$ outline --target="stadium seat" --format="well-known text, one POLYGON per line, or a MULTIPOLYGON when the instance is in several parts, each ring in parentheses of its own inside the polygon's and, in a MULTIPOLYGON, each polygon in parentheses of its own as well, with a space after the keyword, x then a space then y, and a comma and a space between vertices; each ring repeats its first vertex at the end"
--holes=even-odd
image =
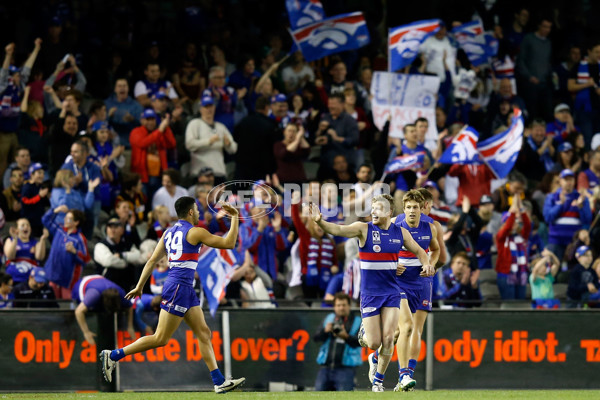
POLYGON ((483 283, 480 285, 480 289, 482 296, 484 300, 491 299, 499 299, 500 297, 500 293, 498 288, 496 284, 494 283, 483 283))
POLYGON ((496 284, 497 272, 493 269, 482 269, 481 271, 480 269, 479 281, 482 283, 486 282, 496 284))
POLYGON ((318 162, 316 162, 307 161, 303 163, 305 172, 307 179, 307 180, 311 180, 316 179, 318 169, 320 165, 318 162))
POLYGON ((564 283, 557 283, 553 285, 555 297, 556 298, 560 300, 564 300, 567 298, 566 293, 567 295, 568 284, 564 283))

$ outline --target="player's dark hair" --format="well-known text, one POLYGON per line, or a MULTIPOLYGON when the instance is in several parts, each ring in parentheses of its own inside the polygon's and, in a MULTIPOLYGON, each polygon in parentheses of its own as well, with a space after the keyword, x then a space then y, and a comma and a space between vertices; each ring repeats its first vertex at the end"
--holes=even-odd
POLYGON ((193 197, 185 196, 183 196, 178 199, 175 203, 175 208, 178 218, 183 219, 185 219, 190 209, 192 209, 196 201, 193 197))
POLYGON ((7 284, 7 286, 12 279, 12 276, 8 274, 0 272, 0 285, 3 284, 7 284))
POLYGON ((425 188, 420 188, 415 190, 423 197, 425 203, 426 202, 430 202, 433 200, 433 196, 429 190, 425 188))
POLYGON ((407 203, 405 202, 412 201, 413 201, 418 203, 420 207, 422 207, 425 201, 422 194, 421 193, 418 189, 413 189, 409 191, 403 196, 403 205, 407 203))
POLYGON ((121 306, 120 296, 118 290, 114 288, 110 288, 102 292, 102 299, 104 310, 109 313, 120 312, 121 306))

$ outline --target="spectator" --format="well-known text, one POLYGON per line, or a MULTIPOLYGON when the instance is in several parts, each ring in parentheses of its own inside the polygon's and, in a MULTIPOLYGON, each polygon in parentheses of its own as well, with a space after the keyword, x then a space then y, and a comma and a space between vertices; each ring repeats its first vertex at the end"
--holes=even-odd
POLYGON ((420 117, 415 120, 415 125, 417 137, 417 142, 418 146, 422 146, 431 154, 437 150, 437 144, 435 140, 431 139, 427 139, 427 133, 429 129, 429 123, 427 119, 423 117, 420 117))
POLYGON ((155 112, 150 109, 146 109, 141 116, 141 126, 133 129, 130 134, 131 154, 131 172, 140 174, 145 190, 146 196, 152 196, 160 185, 160 181, 161 171, 168 169, 167 156, 167 149, 175 148, 176 144, 175 138, 169 126, 170 117, 163 118, 157 128, 157 117, 155 112))
POLYGON ((240 296, 242 301, 242 307, 247 308, 262 309, 275 308, 276 306, 271 299, 273 282, 270 276, 263 270, 252 263, 252 258, 249 251, 246 250, 244 264, 239 268, 244 268, 245 272, 241 282, 240 296))
POLYGON ((176 200, 183 196, 187 196, 188 194, 187 190, 179 185, 180 181, 180 175, 179 171, 172 169, 168 169, 162 172, 162 187, 158 190, 156 192, 153 197, 152 204, 153 209, 160 205, 166 206, 168 210, 172 220, 176 221, 178 218, 174 207, 176 200))
POLYGON ((527 187, 527 180, 524 175, 517 171, 512 171, 507 178, 507 183, 495 190, 492 195, 495 211, 502 213, 508 210, 512 204, 513 199, 515 195, 519 197, 520 200, 524 200, 525 196, 525 191, 527 187))
POLYGON ((547 195, 554 192, 559 189, 560 185, 560 178, 558 172, 547 172, 543 177, 541 181, 537 186, 531 196, 532 201, 535 201, 537 205, 537 209, 543 210, 546 198, 547 195))
POLYGON ((120 286, 124 291, 128 291, 132 289, 137 281, 136 276, 136 268, 144 263, 143 262, 139 249, 132 243, 125 240, 124 235, 124 225, 117 217, 113 217, 108 220, 106 227, 106 237, 101 241, 95 245, 93 258, 101 271, 101 275, 120 286))
POLYGON ((76 90, 70 90, 65 94, 65 98, 62 102, 60 111, 56 110, 50 117, 54 121, 58 115, 59 122, 60 124, 60 119, 65 117, 69 113, 74 116, 77 120, 77 132, 79 132, 87 129, 88 123, 88 117, 80 109, 81 103, 83 99, 82 93, 76 90))
POLYGON ((586 189, 593 189, 600 186, 600 149, 596 149, 592 154, 590 158, 589 168, 579 173, 577 181, 577 187, 579 190, 586 189))
POLYGON ((98 121, 92 125, 91 130, 94 137, 94 145, 97 156, 102 166, 106 165, 102 171, 102 180, 100 184, 100 201, 104 209, 110 209, 114 204, 118 189, 118 171, 124 167, 126 161, 123 153, 125 149, 123 145, 115 145, 110 137, 112 132, 107 123, 102 121, 98 121))
POLYGON ((152 295, 143 293, 141 297, 137 298, 135 302, 134 313, 134 322, 135 326, 138 330, 144 334, 149 335, 154 334, 154 329, 148 324, 144 321, 143 316, 145 312, 153 312, 159 315, 160 309, 160 304, 162 300, 162 295, 152 295))
POLYGON ((223 150, 230 154, 236 153, 238 146, 231 135, 226 125, 216 120, 215 115, 215 102, 211 96, 202 96, 200 112, 201 116, 190 121, 187 126, 185 137, 186 148, 191 152, 191 160, 190 175, 195 176, 199 174, 200 170, 204 167, 211 167, 218 182, 223 182, 226 178, 227 173, 224 160, 223 150))
POLYGON ((372 110, 372 106, 370 97, 371 93, 370 94, 373 71, 369 66, 365 66, 360 68, 358 75, 358 79, 355 83, 355 87, 359 99, 358 103, 363 105, 364 110, 368 115, 372 110))
POLYGON ((268 116, 277 123, 277 127, 282 130, 292 121, 293 115, 289 110, 289 106, 287 101, 287 97, 283 94, 279 94, 272 96, 270 100, 271 104, 271 108, 268 116))
POLYGON ((89 275, 73 284, 72 299, 78 304, 75 310, 75 318, 85 338, 89 345, 94 346, 96 334, 90 331, 86 321, 86 313, 89 311, 102 311, 111 314, 111 315, 122 310, 127 310, 127 331, 131 339, 135 338, 135 334, 133 326, 133 310, 131 301, 125 298, 125 294, 124 290, 114 283, 109 280, 98 275, 89 275))
POLYGON ((519 88, 519 92, 523 95, 531 118, 536 118, 541 117, 548 120, 550 116, 552 100, 552 91, 551 87, 552 81, 552 45, 548 37, 552 27, 552 21, 547 18, 542 18, 539 23, 535 32, 527 34, 523 39, 516 65, 519 88))
POLYGON ((22 207, 21 200, 22 194, 22 189, 24 181, 23 176, 23 171, 18 167, 11 170, 10 185, 3 190, 0 196, 0 208, 4 213, 6 221, 9 222, 16 221, 20 216, 22 207))
POLYGON ((303 88, 308 81, 312 82, 316 79, 313 70, 306 62, 301 52, 297 50, 292 57, 292 61, 289 66, 282 69, 282 79, 285 85, 285 92, 288 93, 296 92, 303 88))
MULTIPOLYGON (((455 65, 456 55, 456 49, 452 45, 447 35, 447 27, 442 23, 439 30, 434 35, 427 38, 418 51, 425 55, 426 61, 426 73, 436 75, 440 78, 440 82, 445 82, 446 78, 446 70, 444 65, 453 66, 455 65)), ((452 67, 450 70, 452 76, 454 73, 452 67)))
POLYGON ((298 249, 299 265, 301 266, 302 286, 304 297, 309 298, 322 298, 331 277, 338 272, 337 262, 336 247, 335 240, 324 233, 322 229, 309 218, 306 226, 300 218, 299 199, 292 200, 291 211, 293 223, 298 235, 299 245, 298 249))
POLYGON ((572 171, 576 174, 579 173, 581 166, 582 160, 576 157, 574 151, 572 144, 568 142, 562 142, 557 148, 557 159, 551 171, 555 172, 559 172, 565 169, 568 169, 572 171))
POLYGON ((289 183, 303 183, 307 180, 304 168, 303 161, 308 157, 310 150, 310 146, 305 137, 305 132, 302 125, 288 124, 283 131, 284 137, 283 141, 276 142, 273 146, 273 151, 277 165, 276 174, 282 184, 289 183))
POLYGON ((143 221, 145 217, 145 206, 147 199, 143 192, 143 186, 140 175, 136 173, 133 173, 123 177, 120 192, 116 199, 116 202, 124 201, 128 202, 136 217, 136 222, 139 223, 143 221))
POLYGON ((5 309, 12 308, 13 306, 14 295, 13 290, 13 281, 12 277, 8 274, 2 273, 0 271, 0 309, 5 309))
POLYGON ((50 162, 49 168, 52 175, 60 168, 69 154, 72 144, 77 140, 78 124, 76 117, 70 113, 67 113, 65 109, 63 108, 60 113, 58 119, 55 123, 50 132, 49 138, 50 162))
POLYGON ((256 113, 251 114, 243 119, 236 126, 233 133, 233 137, 238 146, 235 158, 236 162, 235 178, 241 180, 253 180, 264 179, 267 174, 272 174, 275 169, 275 159, 273 153, 273 147, 279 135, 276 132, 277 126, 273 119, 268 117, 269 105, 269 100, 265 97, 259 97, 256 101, 256 113), (260 154, 260 158, 256 156, 260 154))
POLYGON ((585 229, 580 229, 575 232, 573 236, 572 240, 566 248, 565 253, 564 259, 567 263, 568 269, 572 270, 577 263, 576 254, 576 250, 582 246, 590 246, 590 237, 589 230, 585 229))
POLYGON ((160 240, 164 232, 170 227, 172 218, 169 212, 169 208, 164 205, 157 205, 148 215, 148 233, 146 239, 156 240, 160 240))
POLYGON ((244 105, 243 98, 248 91, 244 88, 236 90, 230 86, 226 86, 226 78, 224 69, 219 66, 212 66, 209 72, 209 84, 202 94, 201 106, 206 107, 204 98, 211 97, 215 106, 214 119, 225 126, 229 132, 233 131, 235 120, 234 112, 237 111, 239 115, 243 115, 245 110, 244 105))
MULTIPOLYGON (((432 194, 432 205, 431 210, 429 216, 435 221, 439 222, 442 227, 445 231, 447 227, 448 221, 451 216, 451 211, 449 206, 442 200, 438 186, 435 182, 431 181, 427 181, 422 185, 432 194)), ((481 200, 480 205, 481 207, 481 200)))
POLYGON ((18 145, 17 132, 19 123, 20 109, 20 103, 34 63, 41 48, 41 39, 37 38, 34 43, 34 48, 21 70, 11 64, 15 47, 14 43, 8 44, 5 48, 5 56, 0 73, 0 96, 2 99, 2 107, 0 115, 0 136, 2 139, 0 146, 0 176, 3 176, 8 164, 8 160, 14 159, 16 149, 18 145))
MULTIPOLYGON (((212 59, 212 65, 219 66, 224 73, 224 79, 228 79, 228 78, 235 70, 235 64, 231 63, 226 60, 226 56, 223 50, 217 44, 213 44, 210 49, 210 55, 212 59)), ((209 70, 209 81, 210 79, 210 72, 209 70)))
POLYGON ((581 130, 584 134, 587 146, 591 143, 592 137, 596 132, 600 131, 600 116, 598 112, 600 105, 600 91, 599 87, 600 83, 600 42, 595 41, 587 48, 587 59, 579 62, 577 66, 572 69, 569 77, 567 86, 570 93, 575 93, 575 99, 574 106, 576 119, 581 128, 581 130))
POLYGON ((11 178, 13 169, 17 168, 21 170, 23 179, 29 180, 29 168, 31 165, 31 160, 30 153, 29 149, 25 147, 19 146, 16 150, 16 155, 14 159, 15 161, 9 165, 4 175, 3 180, 3 186, 5 189, 11 186, 10 178, 11 178))
POLYGON ((195 197, 197 192, 197 187, 207 187, 209 190, 213 188, 215 184, 215 179, 213 170, 209 166, 201 168, 197 178, 197 184, 193 185, 188 188, 188 192, 190 197, 195 197))
MULTIPOLYGON (((94 191, 100 182, 100 178, 98 177, 88 183, 88 190, 83 198, 80 191, 73 189, 75 180, 73 171, 66 169, 62 169, 57 172, 54 181, 54 187, 52 190, 50 198, 50 206, 54 209, 64 204, 69 209, 75 209, 84 212, 93 210, 95 200, 94 191)), ((62 225, 64 221, 65 213, 59 213, 56 218, 56 222, 62 225)))
POLYGON ((330 80, 325 85, 319 80, 315 81, 321 100, 324 104, 327 104, 329 96, 336 94, 342 94, 346 87, 353 87, 353 83, 348 81, 347 80, 347 67, 342 59, 338 57, 334 57, 331 62, 329 69, 330 80))
MULTIPOLYGON (((163 288, 165 282, 168 276, 169 268, 167 257, 163 257, 157 262, 156 267, 152 272, 150 284, 151 292, 156 295, 161 295, 163 288)), ((155 245, 151 248, 154 249, 155 245)))
POLYGON ((443 303, 449 303, 456 307, 470 308, 477 305, 476 300, 481 300, 481 294, 479 290, 478 274, 470 268, 470 258, 465 252, 458 252, 451 258, 450 267, 444 267, 442 271, 442 277, 440 289, 440 299, 447 300, 443 303))
POLYGON ((338 292, 334 299, 334 312, 327 315, 314 337, 315 342, 325 342, 321 345, 317 358, 317 364, 321 365, 315 383, 315 391, 350 391, 354 390, 355 368, 362 365, 361 350, 358 340, 358 331, 360 327, 360 320, 359 316, 350 311, 350 297, 342 292, 338 292))
POLYGON ((591 249, 586 246, 581 246, 576 251, 575 255, 578 263, 570 273, 567 294, 567 308, 581 308, 584 303, 586 303, 590 295, 597 293, 600 286, 599 279, 595 269, 591 268, 593 258, 591 249))
POLYGON ((41 218, 48 204, 48 187, 43 187, 44 177, 44 171, 42 165, 38 163, 35 163, 30 166, 30 180, 23 185, 21 192, 21 216, 26 218, 31 222, 32 230, 34 236, 40 236, 42 233, 42 227, 41 218))
POLYGON ((315 144, 322 146, 321 151, 321 167, 328 171, 333 167, 333 160, 336 155, 341 154, 345 156, 352 169, 357 165, 356 148, 359 137, 358 124, 353 118, 344 111, 344 105, 345 99, 343 94, 338 93, 329 96, 328 105, 329 113, 324 114, 321 119, 316 135, 315 144))
POLYGON ((129 85, 127 79, 121 78, 116 80, 114 88, 114 93, 104 101, 108 111, 108 121, 118 134, 121 144, 130 149, 129 140, 130 132, 139 125, 140 119, 143 109, 141 105, 129 95, 129 85))
POLYGON ((549 244, 548 249, 558 257, 562 261, 566 248, 577 229, 582 226, 586 226, 591 223, 592 217, 589 201, 586 196, 580 195, 575 189, 575 175, 572 170, 565 169, 560 174, 560 188, 554 192, 547 195, 543 210, 544 219, 549 225, 549 244))
POLYGON ((554 141, 557 146, 565 142, 569 134, 578 131, 574 124, 572 114, 571 116, 570 108, 566 103, 560 103, 554 109, 554 120, 547 124, 546 130, 547 134, 552 136, 554 141))
POLYGON ((528 274, 527 249, 528 245, 528 240, 531 230, 531 223, 526 213, 522 211, 520 196, 514 195, 509 211, 503 214, 503 224, 496 236, 496 244, 498 255, 496 262, 497 282, 502 300, 513 299, 525 299, 528 274))
POLYGON ((530 183, 530 187, 537 186, 542 180, 545 174, 553 168, 554 164, 553 160, 555 152, 552 135, 546 135, 545 122, 541 119, 534 119, 530 126, 531 133, 526 139, 519 154, 515 168, 522 173, 526 175, 530 183))
POLYGON ((6 258, 6 273, 10 275, 15 283, 19 283, 27 280, 31 270, 35 267, 39 267, 39 262, 44 260, 46 255, 46 240, 48 237, 48 231, 44 230, 42 235, 39 241, 31 237, 31 226, 29 222, 26 218, 22 218, 17 221, 17 227, 10 227, 9 231, 10 235, 4 242, 4 254, 6 258))
POLYGON ((91 260, 91 258, 88 253, 86 237, 78 230, 84 221, 84 214, 78 210, 68 210, 67 205, 62 205, 54 209, 49 209, 42 218, 42 221, 52 236, 52 244, 45 267, 52 288, 57 298, 62 299, 71 299, 71 291, 76 281, 80 278, 83 266, 91 260), (64 225, 59 225, 55 220, 59 212, 66 212, 67 214, 64 220, 64 225))
POLYGON ((553 286, 556 276, 560 268, 560 262, 556 256, 545 248, 542 252, 542 257, 535 260, 531 263, 531 274, 529 277, 529 282, 531 287, 532 307, 536 309, 555 309, 560 308, 560 301, 555 298, 553 286))
POLYGON ((130 202, 123 200, 116 202, 115 209, 115 213, 125 228, 125 232, 124 236, 126 241, 134 244, 139 247, 141 246, 141 240, 138 233, 136 226, 136 216, 133 208, 130 202))
MULTIPOLYGON (((59 87, 66 83, 65 89, 68 90, 72 85, 68 82, 73 82, 73 78, 75 78, 75 84, 71 87, 80 93, 86 92, 85 91, 87 83, 87 79, 77 65, 76 58, 71 54, 66 55, 66 62, 59 61, 54 71, 45 82, 45 86, 52 87, 54 86, 59 87), (65 70, 66 63, 69 63, 69 68, 65 70)), ((44 94, 44 102, 49 114, 55 110, 54 104, 57 102, 52 99, 53 95, 50 91, 44 94)))
MULTIPOLYGON (((228 84, 237 89, 245 88, 248 94, 261 76, 260 72, 255 69, 255 59, 251 56, 246 54, 242 56, 238 69, 229 76, 228 84)), ((245 101, 249 100, 250 96, 245 96, 245 101)), ((247 103, 246 106, 249 108, 251 104, 247 103)))
POLYGON ((513 58, 517 56, 526 33, 525 29, 529 21, 530 14, 528 9, 522 6, 517 9, 513 15, 512 23, 504 29, 504 37, 508 47, 508 52, 513 58))
POLYGON ((145 79, 140 80, 135 84, 134 91, 134 95, 137 101, 144 107, 151 107, 151 100, 152 96, 160 92, 165 93, 170 99, 175 100, 179 98, 171 82, 160 78, 161 72, 160 65, 154 61, 149 61, 146 65, 144 72, 145 79))
POLYGON ((18 308, 57 308, 59 307, 56 301, 51 301, 56 299, 53 289, 48 284, 49 280, 46 274, 46 269, 37 267, 32 269, 27 280, 20 283, 14 286, 13 289, 14 300, 13 307, 18 308))
POLYGON ((491 181, 496 178, 494 174, 485 164, 475 165, 465 165, 453 164, 446 175, 458 178, 459 182, 458 191, 458 197, 456 202, 456 206, 461 207, 464 196, 468 197, 471 204, 475 207, 479 206, 479 201, 482 196, 491 194, 491 181))
POLYGON ((569 88, 569 81, 572 75, 572 72, 576 70, 581 60, 581 48, 577 45, 571 45, 565 61, 557 65, 554 70, 554 74, 558 79, 558 88, 555 87, 558 97, 558 103, 566 103, 573 107, 573 97, 569 88))
POLYGON ((282 227, 282 215, 276 211, 271 221, 268 215, 264 215, 264 210, 258 207, 254 207, 250 211, 251 218, 246 221, 240 228, 240 237, 242 249, 249 251, 253 259, 253 263, 265 271, 273 280, 277 280, 277 271, 278 273, 276 252, 283 251, 288 247, 287 234, 287 229, 282 227))
MULTIPOLYGON (((37 162, 48 163, 48 127, 49 120, 41 103, 35 100, 30 100, 31 86, 26 86, 24 94, 21 103, 21 110, 18 137, 19 143, 26 145, 28 148, 28 155, 31 159, 31 155, 37 162), (32 155, 30 153, 29 149, 32 149, 32 155)), ((23 147, 19 146, 17 152, 23 147)), ((15 158, 17 160, 18 153, 15 158)))
POLYGON ((173 74, 173 85, 179 95, 182 104, 187 104, 189 108, 200 99, 202 91, 205 89, 206 83, 198 57, 196 44, 189 42, 185 46, 184 56, 182 60, 178 71, 173 74))
POLYGON ((62 165, 61 169, 66 169, 72 171, 74 176, 73 183, 73 189, 79 192, 81 198, 85 198, 90 185, 94 186, 94 203, 92 208, 85 208, 86 224, 81 226, 83 234, 87 237, 91 237, 95 226, 97 226, 97 222, 101 207, 100 198, 99 183, 95 180, 108 176, 110 180, 112 177, 107 164, 103 164, 101 168, 89 158, 90 149, 84 140, 77 140, 71 147, 71 159, 67 161, 62 165))
POLYGON ((528 114, 524 100, 513 92, 513 87, 510 79, 506 78, 500 79, 498 91, 494 91, 492 95, 488 106, 487 107, 490 112, 488 115, 488 120, 492 120, 496 117, 490 111, 497 111, 501 102, 508 101, 510 105, 510 109, 519 108, 522 112, 525 119, 527 119, 528 114))

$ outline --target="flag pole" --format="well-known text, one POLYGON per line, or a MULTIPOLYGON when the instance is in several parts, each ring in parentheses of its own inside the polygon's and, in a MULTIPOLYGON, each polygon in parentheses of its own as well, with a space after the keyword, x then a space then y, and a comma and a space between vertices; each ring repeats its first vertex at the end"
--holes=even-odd
POLYGON ((391 57, 390 40, 390 31, 388 28, 388 72, 392 72, 391 67, 391 57))

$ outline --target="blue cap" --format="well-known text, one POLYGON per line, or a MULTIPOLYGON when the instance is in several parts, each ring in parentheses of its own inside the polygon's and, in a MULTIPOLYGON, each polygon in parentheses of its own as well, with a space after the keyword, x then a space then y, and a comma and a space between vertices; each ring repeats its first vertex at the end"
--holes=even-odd
POLYGON ((278 94, 276 95, 271 97, 271 104, 277 103, 280 102, 285 102, 287 101, 287 97, 283 94, 278 94))
POLYGON ((20 68, 14 65, 10 65, 8 70, 10 75, 12 75, 16 73, 20 72, 20 68))
POLYGON ((563 169, 560 174, 560 178, 574 177, 575 175, 575 174, 572 170, 568 169, 563 169))
POLYGON ((204 95, 201 100, 201 106, 204 107, 212 105, 214 105, 214 100, 212 96, 208 95, 204 95))
POLYGON ((41 163, 34 163, 29 166, 29 171, 30 177, 35 171, 39 170, 43 170, 44 168, 41 163))
POLYGON ((579 257, 583 256, 586 252, 590 250, 591 249, 587 246, 583 245, 578 248, 577 249, 575 253, 577 257, 579 257))
POLYGON ((145 109, 141 115, 141 118, 147 119, 152 118, 157 118, 157 116, 153 109, 145 109))
POLYGON ((31 271, 30 276, 34 277, 34 280, 39 283, 44 283, 44 284, 48 283, 48 279, 45 272, 44 268, 38 267, 34 267, 31 271))
POLYGON ((109 129, 109 126, 107 122, 103 121, 97 121, 92 125, 91 130, 92 132, 96 132, 103 129, 109 129))
POLYGON ((167 98, 167 95, 163 92, 158 92, 153 95, 152 95, 151 99, 154 100, 159 100, 167 98))
POLYGON ((564 142, 560 144, 557 149, 558 152, 563 152, 568 151, 573 149, 573 146, 568 142, 564 142))
POLYGON ((434 188, 439 191, 439 187, 438 186, 434 181, 429 180, 425 182, 422 187, 424 188, 428 188, 429 187, 434 188))

